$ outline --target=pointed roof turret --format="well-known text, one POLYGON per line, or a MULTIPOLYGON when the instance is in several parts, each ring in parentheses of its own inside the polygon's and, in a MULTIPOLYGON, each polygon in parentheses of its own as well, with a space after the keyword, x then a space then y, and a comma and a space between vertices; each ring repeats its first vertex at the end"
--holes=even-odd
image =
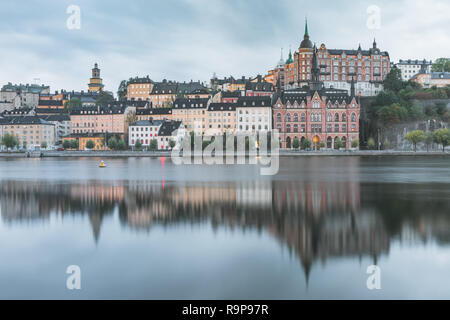
POLYGON ((307 19, 305 16, 305 32, 304 36, 308 36, 309 38, 308 28, 307 19))
POLYGON ((358 51, 362 51, 361 46, 361 44, 359 44, 358 51))
POLYGON ((305 17, 305 29, 304 40, 301 42, 300 47, 300 48, 307 49, 312 49, 313 45, 311 41, 309 39, 309 35, 307 21, 305 17))
POLYGON ((286 60, 286 64, 290 64, 294 62, 293 61, 291 49, 290 47, 289 52, 288 59, 286 60))

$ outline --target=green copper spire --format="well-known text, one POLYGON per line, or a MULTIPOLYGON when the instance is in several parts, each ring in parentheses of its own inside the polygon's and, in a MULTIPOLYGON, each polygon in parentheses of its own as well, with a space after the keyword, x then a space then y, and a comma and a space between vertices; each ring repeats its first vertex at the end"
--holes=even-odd
POLYGON ((291 53, 291 49, 290 47, 288 58, 286 61, 286 65, 287 64, 293 63, 292 52, 291 53))
POLYGON ((308 28, 307 22, 307 18, 305 16, 305 38, 306 36, 309 37, 308 28))

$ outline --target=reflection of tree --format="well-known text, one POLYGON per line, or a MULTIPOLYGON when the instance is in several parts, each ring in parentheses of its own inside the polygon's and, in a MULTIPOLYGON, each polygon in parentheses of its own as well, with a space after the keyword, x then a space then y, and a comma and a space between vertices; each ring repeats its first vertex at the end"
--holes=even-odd
POLYGON ((261 181, 225 183, 198 183, 167 185, 163 189, 159 183, 141 181, 121 183, 93 182, 77 184, 3 181, 0 185, 1 214, 4 223, 10 223, 48 220, 51 215, 87 215, 91 224, 95 241, 99 239, 103 218, 118 210, 120 224, 131 229, 150 231, 153 225, 169 226, 173 225, 209 223, 213 229, 252 230, 268 233, 299 258, 307 277, 315 261, 325 263, 327 259, 342 256, 371 257, 376 261, 380 254, 388 253, 391 238, 402 234, 408 228, 425 240, 435 238, 442 242, 450 240, 450 218, 448 214, 449 200, 444 191, 449 189, 441 186, 393 185, 374 185, 355 182, 337 182, 261 181), (432 199, 418 196, 423 193, 421 188, 436 188, 436 193, 432 199))

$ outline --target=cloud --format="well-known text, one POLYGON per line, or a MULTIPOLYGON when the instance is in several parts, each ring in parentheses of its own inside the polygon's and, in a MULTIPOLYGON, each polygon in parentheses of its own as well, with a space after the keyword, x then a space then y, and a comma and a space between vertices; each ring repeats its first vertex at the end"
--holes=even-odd
POLYGON ((86 90, 91 68, 96 61, 100 64, 106 89, 115 92, 121 80, 138 75, 143 76, 148 74, 153 80, 171 79, 183 81, 192 79, 208 81, 214 71, 220 76, 247 76, 265 73, 279 61, 280 48, 284 47, 285 59, 289 46, 296 50, 303 36, 304 20, 307 15, 311 39, 318 45, 325 43, 328 48, 356 48, 360 42, 363 48, 370 47, 375 36, 380 48, 389 52, 392 59, 421 58, 434 59, 448 54, 450 47, 449 33, 450 23, 446 13, 450 11, 450 4, 446 0, 414 1, 330 1, 266 0, 253 1, 245 0, 175 0, 155 1, 133 0, 126 2, 99 0, 81 0, 59 1, 44 0, 40 1, 19 2, 7 1, 0 15, 0 40, 4 44, 0 54, 0 82, 32 83, 34 78, 39 78, 40 82, 51 85, 52 89, 86 90), (70 30, 66 29, 67 7, 72 4, 79 5, 81 9, 81 30, 70 30), (378 5, 381 10, 381 30, 369 30, 366 26, 367 15, 366 10, 369 5, 378 5))

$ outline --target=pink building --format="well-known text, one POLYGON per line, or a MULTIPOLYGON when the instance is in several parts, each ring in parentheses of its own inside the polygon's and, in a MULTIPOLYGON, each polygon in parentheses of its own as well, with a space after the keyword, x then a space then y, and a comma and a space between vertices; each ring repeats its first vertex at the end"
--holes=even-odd
POLYGON ((115 105, 111 106, 101 106, 83 107, 72 110, 70 115, 71 127, 71 133, 118 133, 122 134, 127 133, 127 127, 126 118, 127 108, 122 105, 115 105))

